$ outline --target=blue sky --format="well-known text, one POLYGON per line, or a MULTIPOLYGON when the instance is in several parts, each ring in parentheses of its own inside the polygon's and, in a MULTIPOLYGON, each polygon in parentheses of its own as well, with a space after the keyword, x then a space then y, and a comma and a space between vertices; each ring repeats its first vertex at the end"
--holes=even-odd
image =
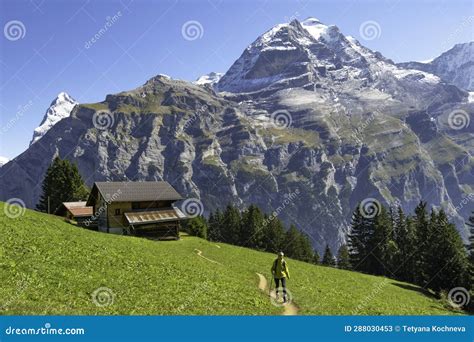
POLYGON ((425 60, 436 56, 458 43, 473 40, 472 17, 474 13, 472 1, 416 1, 394 0, 364 1, 281 1, 182 0, 162 1, 140 0, 63 1, 55 0, 0 0, 0 23, 2 28, 0 42, 0 156, 15 157, 27 148, 34 128, 38 126, 48 106, 59 92, 65 91, 81 103, 102 101, 107 94, 135 88, 156 74, 163 73, 179 79, 192 80, 211 71, 225 72, 246 47, 261 34, 276 24, 314 16, 324 23, 337 25, 344 34, 354 36, 367 46, 396 61, 425 60), (365 21, 374 21, 380 26, 379 37, 369 41, 362 39, 358 29, 365 21), (181 28, 187 21, 197 21, 202 27, 201 35, 195 40, 184 39, 181 28), (21 35, 12 37, 5 33, 5 26, 13 20, 22 22, 21 35), (100 37, 93 43, 89 42, 97 33, 100 37), (106 32, 98 33, 108 21, 106 32))

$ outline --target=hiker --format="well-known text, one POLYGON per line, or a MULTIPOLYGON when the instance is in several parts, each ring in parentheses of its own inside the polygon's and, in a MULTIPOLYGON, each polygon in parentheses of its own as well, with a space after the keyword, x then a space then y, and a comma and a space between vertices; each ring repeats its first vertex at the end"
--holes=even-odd
POLYGON ((281 280, 281 285, 283 289, 283 302, 286 303, 287 301, 286 283, 286 279, 290 279, 288 267, 286 261, 283 259, 284 253, 279 251, 277 259, 274 261, 271 269, 272 275, 275 281, 276 291, 276 298, 278 301, 278 294, 281 280))

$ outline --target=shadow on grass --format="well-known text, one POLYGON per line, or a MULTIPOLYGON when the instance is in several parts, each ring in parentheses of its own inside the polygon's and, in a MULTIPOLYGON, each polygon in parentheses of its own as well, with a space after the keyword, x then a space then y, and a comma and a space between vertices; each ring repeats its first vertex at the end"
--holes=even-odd
POLYGON ((431 298, 438 299, 440 298, 433 293, 425 289, 418 286, 413 285, 409 284, 405 284, 392 282, 391 284, 407 290, 415 291, 424 295, 431 298))

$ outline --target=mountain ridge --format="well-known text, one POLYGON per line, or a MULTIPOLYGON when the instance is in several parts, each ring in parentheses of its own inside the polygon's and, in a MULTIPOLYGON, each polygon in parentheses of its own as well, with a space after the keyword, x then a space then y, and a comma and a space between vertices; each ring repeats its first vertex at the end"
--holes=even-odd
POLYGON ((287 224, 294 224, 309 235, 314 246, 321 252, 327 243, 335 250, 345 241, 352 212, 361 201, 368 199, 385 204, 398 205, 411 212, 421 199, 436 207, 443 207, 458 225, 464 238, 468 233, 461 225, 470 208, 460 205, 473 189, 474 145, 472 125, 453 127, 453 117, 468 119, 474 105, 468 101, 468 93, 430 74, 398 67, 385 57, 364 47, 357 41, 318 21, 311 20, 304 25, 317 29, 313 36, 297 21, 276 26, 251 43, 217 84, 218 89, 157 75, 138 88, 109 95, 100 103, 75 105, 70 116, 58 122, 40 139, 41 147, 35 144, 0 170, 0 198, 21 197, 29 207, 34 207, 40 195, 42 176, 55 155, 76 162, 87 184, 103 180, 167 180, 185 197, 200 199, 207 213, 231 203, 241 207, 253 203, 270 213, 278 209, 279 217, 287 224))

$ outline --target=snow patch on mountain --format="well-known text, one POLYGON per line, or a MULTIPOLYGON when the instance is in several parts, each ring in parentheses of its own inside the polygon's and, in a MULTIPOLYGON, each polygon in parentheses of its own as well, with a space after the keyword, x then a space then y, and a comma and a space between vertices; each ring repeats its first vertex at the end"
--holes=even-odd
POLYGON ((436 75, 445 81, 465 90, 472 91, 474 90, 474 42, 468 42, 470 43, 456 44, 454 47, 435 58, 430 61, 399 63, 399 66, 412 69, 416 69, 436 75))
POLYGON ((58 122, 64 118, 69 117, 73 109, 78 103, 71 96, 64 92, 61 92, 52 102, 49 107, 44 116, 40 124, 34 131, 30 146, 37 141, 46 134, 46 132, 58 122))
POLYGON ((7 163, 9 162, 9 158, 1 156, 0 157, 0 167, 1 167, 7 163))
POLYGON ((200 76, 197 80, 193 82, 194 84, 203 85, 207 84, 212 85, 216 84, 224 74, 223 73, 211 72, 211 73, 200 76))

